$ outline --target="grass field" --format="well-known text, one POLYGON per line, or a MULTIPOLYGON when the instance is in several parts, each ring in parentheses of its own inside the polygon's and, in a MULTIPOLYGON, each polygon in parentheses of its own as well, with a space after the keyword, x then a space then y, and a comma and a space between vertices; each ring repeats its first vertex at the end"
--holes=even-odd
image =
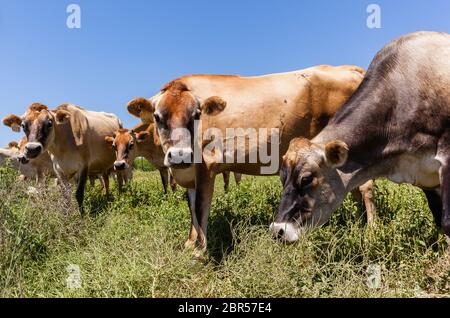
POLYGON ((59 193, 55 187, 40 190, 39 195, 27 195, 28 185, 18 183, 14 172, 0 167, 0 297, 432 297, 450 295, 450 260, 445 251, 447 245, 444 236, 437 231, 421 190, 408 186, 398 186, 385 181, 377 181, 375 197, 379 215, 376 227, 367 227, 359 216, 360 207, 349 198, 334 215, 329 225, 308 234, 297 244, 287 246, 271 239, 267 230, 280 199, 281 187, 278 178, 263 178, 245 177, 239 189, 233 184, 229 193, 224 193, 222 177, 218 179, 210 220, 208 257, 203 261, 195 260, 189 251, 182 249, 191 223, 183 188, 174 194, 163 195, 158 172, 137 172, 126 194, 119 196, 115 190, 111 198, 105 198, 97 188, 89 189, 86 200, 88 216, 81 219, 76 209, 64 215, 59 193), (67 267, 72 264, 79 266, 81 273, 81 289, 68 289, 66 282, 68 276, 67 267), (381 267, 381 285, 377 288, 367 288, 367 269, 372 263, 381 267))

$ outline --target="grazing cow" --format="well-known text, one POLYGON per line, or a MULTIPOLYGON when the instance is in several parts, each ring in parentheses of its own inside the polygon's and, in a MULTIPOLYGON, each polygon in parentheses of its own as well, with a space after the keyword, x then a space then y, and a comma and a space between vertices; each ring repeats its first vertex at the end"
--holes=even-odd
POLYGON ((193 75, 180 78, 166 84, 158 94, 149 100, 144 99, 130 111, 141 117, 144 122, 155 121, 165 156, 165 164, 171 168, 177 181, 177 173, 196 189, 189 202, 193 203, 191 232, 186 246, 197 246, 202 253, 206 248, 206 238, 208 218, 214 187, 215 176, 224 171, 231 171, 252 175, 277 174, 280 167, 280 154, 287 150, 290 140, 299 136, 311 138, 321 131, 331 117, 347 100, 357 88, 363 79, 364 71, 357 66, 316 66, 308 69, 286 73, 254 77, 227 76, 221 75, 193 75), (213 127, 217 135, 208 139, 218 140, 227 145, 226 151, 214 150, 206 154, 207 145, 204 141, 190 136, 198 135, 202 136, 206 132, 211 132, 213 127), (267 162, 266 160, 251 158, 259 146, 249 140, 252 135, 260 139, 256 144, 272 144, 271 150, 274 160, 267 162), (242 146, 228 149, 228 143, 238 143, 243 140, 242 146), (234 159, 224 162, 219 159, 222 155, 234 159), (234 136, 229 137, 229 129, 234 131, 234 136), (192 165, 192 157, 198 157, 192 165), (264 132, 254 132, 261 128, 264 132), (200 153, 193 151, 200 148, 200 153))
POLYGON ((76 197, 81 214, 84 213, 83 204, 86 181, 89 176, 102 175, 107 194, 109 190, 109 175, 112 170, 115 159, 114 152, 105 143, 105 138, 123 126, 121 122, 115 115, 104 113, 89 111, 77 106, 65 103, 54 110, 49 110, 47 106, 37 103, 33 103, 22 117, 11 115, 4 120, 15 132, 22 127, 27 137, 24 154, 27 159, 35 159, 47 150, 51 155, 55 171, 66 196, 66 200, 70 202, 70 187, 69 180, 74 178, 77 182, 76 197))
POLYGON ((272 228, 273 234, 288 242, 296 241, 304 228, 323 225, 342 202, 347 193, 370 179, 385 177, 397 183, 407 183, 423 188, 437 224, 450 237, 450 35, 445 33, 419 32, 401 37, 387 45, 375 57, 362 84, 353 96, 338 112, 322 132, 311 141, 304 139, 293 140, 282 171, 282 177, 285 188, 279 210, 272 228))

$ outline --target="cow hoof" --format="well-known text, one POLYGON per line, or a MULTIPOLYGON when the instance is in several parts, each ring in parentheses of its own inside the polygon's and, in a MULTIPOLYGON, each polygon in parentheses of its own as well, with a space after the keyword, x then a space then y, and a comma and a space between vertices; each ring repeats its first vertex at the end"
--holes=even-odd
POLYGON ((195 248, 193 254, 194 258, 200 260, 204 261, 206 258, 206 248, 195 248))
POLYGON ((187 240, 185 244, 184 245, 185 249, 190 250, 195 250, 196 246, 196 241, 190 240, 191 239, 187 240))

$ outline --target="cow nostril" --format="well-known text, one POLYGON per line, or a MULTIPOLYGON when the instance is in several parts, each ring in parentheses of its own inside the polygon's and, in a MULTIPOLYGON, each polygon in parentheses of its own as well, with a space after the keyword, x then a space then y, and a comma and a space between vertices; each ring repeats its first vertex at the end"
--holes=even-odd
POLYGON ((281 228, 278 232, 276 237, 278 238, 276 239, 282 239, 284 237, 285 231, 282 229, 281 228))

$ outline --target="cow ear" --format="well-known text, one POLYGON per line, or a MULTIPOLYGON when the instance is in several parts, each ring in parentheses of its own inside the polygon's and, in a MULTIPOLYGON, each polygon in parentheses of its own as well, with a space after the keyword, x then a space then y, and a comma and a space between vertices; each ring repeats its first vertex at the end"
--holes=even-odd
POLYGON ((202 112, 210 116, 214 116, 220 113, 225 109, 227 104, 226 101, 216 95, 205 100, 202 104, 200 108, 202 112))
POLYGON ((56 122, 56 123, 61 125, 64 124, 68 123, 70 119, 70 113, 64 110, 57 110, 55 114, 56 122))
POLYGON ((9 141, 8 148, 12 149, 10 148, 18 148, 18 143, 15 141, 11 141, 10 143, 9 141))
POLYGON ((111 136, 107 136, 106 138, 105 136, 105 142, 112 146, 112 143, 113 145, 115 139, 113 139, 115 138, 111 136))
POLYGON ((349 149, 346 143, 342 142, 343 141, 335 140, 337 141, 332 141, 326 144, 325 149, 325 160, 327 165, 332 168, 337 168, 341 167, 347 162, 349 149))
POLYGON ((140 132, 136 134, 136 138, 137 142, 144 142, 150 135, 151 134, 147 131, 143 131, 141 132, 140 132))
POLYGON ((3 124, 9 127, 15 132, 20 132, 21 124, 22 124, 22 120, 20 117, 11 114, 11 115, 6 116, 3 120, 3 124))
POLYGON ((44 110, 48 110, 48 107, 47 106, 40 103, 34 103, 30 105, 29 110, 33 111, 40 112, 44 110))
POLYGON ((136 117, 140 118, 143 111, 150 112, 148 113, 152 113, 154 112, 154 108, 150 100, 147 99, 142 97, 138 97, 130 101, 127 105, 127 109, 130 114, 136 117))

